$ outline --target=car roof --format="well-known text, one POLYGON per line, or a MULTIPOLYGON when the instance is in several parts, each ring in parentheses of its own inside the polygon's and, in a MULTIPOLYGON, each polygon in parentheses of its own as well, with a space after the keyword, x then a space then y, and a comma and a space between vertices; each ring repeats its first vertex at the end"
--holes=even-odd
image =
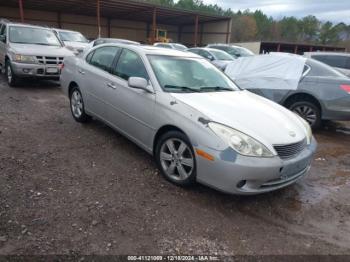
POLYGON ((350 56, 350 53, 340 52, 323 52, 318 51, 314 52, 304 52, 304 55, 335 55, 350 56))
POLYGON ((108 43, 100 45, 97 47, 108 46, 115 46, 129 49, 134 51, 140 54, 149 55, 162 55, 166 56, 185 57, 198 58, 199 56, 190 52, 181 51, 173 49, 167 49, 159 47, 147 45, 131 45, 120 43, 108 43))
POLYGON ((9 26, 14 26, 27 27, 38 28, 43 29, 52 30, 51 28, 43 26, 36 25, 30 24, 21 23, 13 22, 9 22, 5 20, 5 22, 3 23, 5 23, 9 26))

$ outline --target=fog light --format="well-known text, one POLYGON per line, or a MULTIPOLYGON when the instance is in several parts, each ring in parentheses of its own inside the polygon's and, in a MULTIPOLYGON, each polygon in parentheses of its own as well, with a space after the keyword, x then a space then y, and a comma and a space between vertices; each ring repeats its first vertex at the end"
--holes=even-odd
POLYGON ((241 180, 241 181, 237 183, 237 187, 240 188, 241 188, 246 184, 246 180, 241 180))

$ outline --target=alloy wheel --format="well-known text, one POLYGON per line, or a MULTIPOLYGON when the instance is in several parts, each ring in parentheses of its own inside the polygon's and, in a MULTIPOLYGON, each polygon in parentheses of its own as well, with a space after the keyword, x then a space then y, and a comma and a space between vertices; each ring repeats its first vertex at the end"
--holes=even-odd
POLYGON ((11 83, 13 78, 12 74, 12 70, 10 64, 8 64, 7 67, 7 77, 8 83, 11 83))
POLYGON ((81 94, 78 90, 74 90, 71 96, 71 106, 73 114, 76 118, 80 118, 82 116, 83 110, 83 102, 81 94))
POLYGON ((190 177, 194 169, 194 157, 191 150, 184 141, 176 138, 170 138, 163 143, 160 150, 160 159, 161 167, 168 177, 178 181, 183 181, 190 177))
POLYGON ((303 118, 312 126, 314 125, 317 119, 317 114, 314 109, 306 105, 301 105, 296 107, 292 110, 292 111, 297 114, 303 118))

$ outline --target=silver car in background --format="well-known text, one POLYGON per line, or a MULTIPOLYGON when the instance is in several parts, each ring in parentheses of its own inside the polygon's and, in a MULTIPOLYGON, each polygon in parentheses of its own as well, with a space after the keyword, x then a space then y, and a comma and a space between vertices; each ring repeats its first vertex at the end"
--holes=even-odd
POLYGON ((197 181, 224 192, 236 194, 255 194, 271 191, 290 185, 305 175, 310 168, 312 157, 316 148, 316 142, 312 135, 309 125, 300 117, 279 105, 247 91, 241 90, 222 72, 203 58, 191 53, 153 47, 116 44, 105 44, 92 49, 81 57, 71 57, 65 60, 61 80, 62 88, 70 100, 72 115, 77 122, 86 122, 92 117, 99 119, 127 137, 153 156, 163 176, 174 184, 183 186, 191 184, 197 181))
POLYGON ((186 51, 188 51, 197 54, 203 57, 208 60, 217 67, 222 70, 225 70, 226 66, 235 59, 227 53, 223 51, 217 49, 207 48, 191 48, 186 51))
POLYGON ((64 43, 65 47, 69 49, 71 51, 76 55, 83 52, 86 47, 88 46, 89 42, 80 32, 69 30, 60 29, 54 28, 53 30, 56 34, 59 39, 64 43))

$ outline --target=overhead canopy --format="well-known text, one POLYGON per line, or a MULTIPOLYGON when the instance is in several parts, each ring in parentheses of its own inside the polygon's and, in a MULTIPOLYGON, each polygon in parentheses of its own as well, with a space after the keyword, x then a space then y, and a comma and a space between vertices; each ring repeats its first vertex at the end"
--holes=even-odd
MULTIPOLYGON (((129 19, 147 22, 152 22, 152 16, 155 9, 157 13, 157 24, 171 24, 178 25, 195 24, 195 17, 198 16, 199 23, 211 22, 229 20, 231 17, 219 16, 210 14, 184 10, 176 8, 171 8, 153 4, 147 3, 143 1, 109 0, 100 0, 100 10, 101 16, 110 18, 121 19, 129 19)), ((45 11, 62 12, 75 14, 96 16, 97 0, 51 0, 47 1, 39 0, 23 0, 23 9, 32 9, 45 11)), ((19 8, 19 0, 6 0, 0 5, 19 8)))
POLYGON ((306 60, 306 58, 298 55, 282 53, 272 53, 268 54, 246 57, 242 57, 235 60, 226 67, 225 73, 241 87, 247 89, 283 89, 296 90, 303 73, 306 60))

